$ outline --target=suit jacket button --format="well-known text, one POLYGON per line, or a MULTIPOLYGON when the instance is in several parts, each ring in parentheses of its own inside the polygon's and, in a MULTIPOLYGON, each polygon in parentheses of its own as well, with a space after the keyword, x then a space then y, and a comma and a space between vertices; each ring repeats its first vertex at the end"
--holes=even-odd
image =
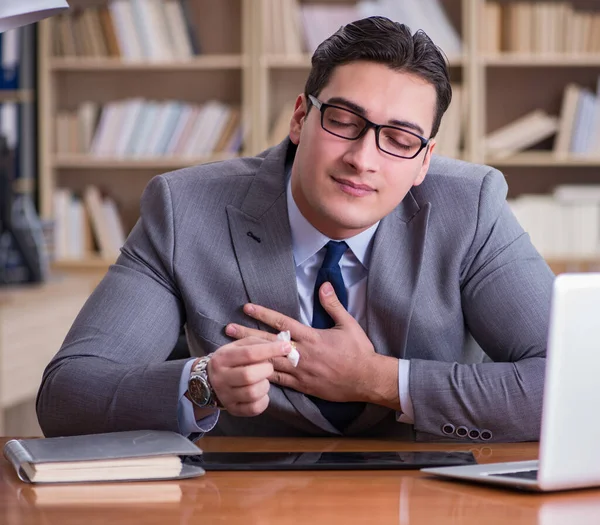
POLYGON ((467 436, 469 432, 469 431, 466 426, 458 426, 460 427, 456 428, 455 434, 459 437, 463 438, 467 436))
POLYGON ((470 438, 474 440, 480 439, 480 431, 477 429, 471 429, 469 432, 469 438, 470 438))
POLYGON ((449 423, 447 423, 442 426, 442 432, 446 435, 453 435, 455 431, 455 426, 449 423))
POLYGON ((485 441, 492 439, 493 435, 491 431, 487 429, 482 429, 480 432, 480 438, 485 441))

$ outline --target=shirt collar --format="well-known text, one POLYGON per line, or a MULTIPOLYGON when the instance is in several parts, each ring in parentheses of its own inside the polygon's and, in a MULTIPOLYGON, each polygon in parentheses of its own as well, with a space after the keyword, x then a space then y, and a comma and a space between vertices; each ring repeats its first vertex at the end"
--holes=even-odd
MULTIPOLYGON (((325 246, 331 239, 320 232, 302 215, 293 198, 291 187, 291 178, 288 173, 288 178, 286 191, 288 215, 291 231, 293 252, 296 266, 299 266, 325 246)), ((347 243, 355 256, 364 267, 368 269, 370 260, 370 256, 372 249, 372 240, 379 224, 379 221, 366 230, 352 237, 343 240, 347 243)))

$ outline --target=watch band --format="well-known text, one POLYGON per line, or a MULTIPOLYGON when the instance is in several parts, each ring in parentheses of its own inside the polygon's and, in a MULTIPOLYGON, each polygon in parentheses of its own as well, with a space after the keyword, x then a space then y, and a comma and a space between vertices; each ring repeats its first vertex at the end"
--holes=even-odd
POLYGON ((208 399, 206 403, 199 403, 195 398, 191 391, 190 396, 193 403, 201 407, 222 409, 223 407, 218 400, 213 388, 208 377, 207 367, 211 357, 210 355, 204 356, 196 360, 191 369, 190 382, 199 379, 208 391, 208 399))

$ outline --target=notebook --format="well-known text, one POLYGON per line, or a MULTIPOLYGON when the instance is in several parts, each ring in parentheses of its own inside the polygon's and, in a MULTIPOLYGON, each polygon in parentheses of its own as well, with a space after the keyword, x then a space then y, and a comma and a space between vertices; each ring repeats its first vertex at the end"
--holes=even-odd
POLYGON ((596 460, 597 446, 600 441, 600 422, 597 416, 598 401, 600 397, 598 388, 600 372, 600 273, 561 274, 554 280, 548 339, 539 456, 539 460, 531 461, 420 469, 424 472, 440 476, 538 491, 548 491, 600 486, 600 462, 596 460))
POLYGON ((22 481, 34 483, 148 480, 181 479, 203 475, 204 471, 199 465, 185 462, 182 458, 202 455, 202 451, 190 441, 181 435, 170 431, 145 431, 144 430, 62 437, 33 439, 14 439, 7 442, 3 451, 6 458, 13 466, 22 481))

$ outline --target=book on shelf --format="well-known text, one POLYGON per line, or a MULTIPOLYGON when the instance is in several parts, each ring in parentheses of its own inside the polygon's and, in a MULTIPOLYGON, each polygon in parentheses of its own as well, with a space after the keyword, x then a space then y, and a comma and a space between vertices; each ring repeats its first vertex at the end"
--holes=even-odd
POLYGON ((468 118, 468 104, 466 104, 465 88, 462 85, 452 84, 452 101, 442 119, 438 133, 435 138, 436 142, 435 154, 437 154, 455 158, 459 157, 461 149, 464 144, 464 139, 468 118))
POLYGON ((290 124, 294 109, 295 99, 291 99, 282 105, 279 112, 276 117, 269 134, 268 143, 269 147, 277 145, 289 135, 290 128, 290 124))
POLYGON ((491 2, 484 4, 484 21, 480 37, 483 51, 492 54, 500 52, 527 54, 533 53, 546 55, 600 53, 600 11, 580 8, 571 2, 522 2, 491 2), (499 32, 501 37, 496 37, 499 32))
POLYGON ((112 0, 105 5, 74 8, 53 19, 53 52, 56 57, 91 57, 100 58, 117 57, 127 61, 140 61, 144 60, 160 62, 189 59, 201 52, 196 28, 191 18, 191 12, 187 0, 112 0))
POLYGON ((203 104, 193 104, 175 100, 153 101, 138 97, 109 102, 101 106, 94 102, 84 102, 74 110, 59 110, 55 118, 56 134, 55 150, 58 155, 87 154, 96 157, 108 157, 120 159, 141 159, 162 157, 199 158, 219 154, 235 156, 242 147, 243 132, 240 107, 215 100, 210 100, 203 104))
POLYGON ((450 21, 441 2, 436 0, 362 0, 353 4, 313 3, 300 3, 296 0, 263 0, 263 23, 265 30, 263 37, 263 45, 266 53, 293 56, 305 51, 312 54, 321 42, 337 31, 343 25, 364 17, 380 15, 405 24, 414 32, 422 28, 449 57, 461 56, 462 46, 460 36, 450 21))
POLYGON ((5 445, 3 451, 5 457, 11 464, 22 481, 30 483, 61 483, 113 481, 181 479, 200 476, 205 473, 202 468, 183 459, 201 455, 202 451, 188 439, 174 432, 151 430, 131 431, 36 439, 11 439, 5 445))
POLYGON ((524 194, 508 201, 510 206, 521 225, 529 234, 534 245, 545 258, 583 258, 600 256, 600 185, 582 185, 565 184, 556 186, 552 194, 524 194))
POLYGON ((554 155, 558 158, 565 158, 569 156, 600 157, 600 78, 599 76, 595 93, 588 89, 573 83, 567 84, 563 95, 558 133, 553 148, 554 155))
POLYGON ((53 259, 58 261, 67 260, 85 260, 97 251, 103 259, 110 260, 116 259, 126 239, 124 227, 116 204, 113 198, 108 195, 102 195, 97 186, 89 185, 85 189, 82 195, 78 195, 68 188, 55 188, 53 195, 53 215, 54 219, 53 240, 53 259))
POLYGON ((557 132, 559 125, 559 121, 558 117, 553 116, 540 109, 536 109, 500 128, 489 134, 485 137, 485 148, 487 154, 497 159, 504 158, 529 148, 552 136, 557 132))

